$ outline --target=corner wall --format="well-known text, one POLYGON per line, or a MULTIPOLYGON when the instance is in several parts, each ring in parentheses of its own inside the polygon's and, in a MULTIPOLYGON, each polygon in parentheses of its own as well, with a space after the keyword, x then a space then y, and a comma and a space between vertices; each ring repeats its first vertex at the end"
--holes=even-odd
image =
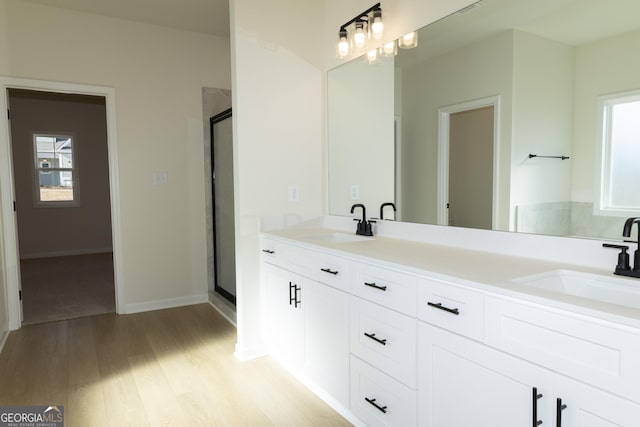
POLYGON ((266 2, 259 0, 232 0, 231 6, 233 86, 234 130, 234 152, 236 243, 237 313, 238 341, 235 354, 240 358, 248 358, 265 353, 261 327, 264 313, 264 296, 260 284, 259 251, 259 235, 262 218, 267 216, 285 218, 306 218, 320 215, 324 213, 324 110, 324 76, 319 32, 322 9, 316 3, 293 0, 281 0, 266 2), (288 190, 290 186, 299 186, 299 202, 288 202, 288 190))

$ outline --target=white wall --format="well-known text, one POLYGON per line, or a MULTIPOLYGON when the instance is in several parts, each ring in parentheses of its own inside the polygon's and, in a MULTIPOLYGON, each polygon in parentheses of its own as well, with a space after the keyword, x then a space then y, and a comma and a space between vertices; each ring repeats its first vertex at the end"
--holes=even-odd
POLYGON ((0 28, 8 34, 10 67, 2 72, 14 77, 108 86, 115 88, 122 231, 122 270, 125 308, 132 311, 153 303, 169 305, 207 297, 204 175, 203 171, 202 86, 230 88, 230 59, 229 40, 224 38, 52 8, 16 0, 0 0, 0 10, 7 21, 0 28), (153 171, 168 171, 168 186, 154 186, 152 180, 153 171))
POLYGON ((259 254, 260 219, 265 216, 288 217, 311 217, 324 213, 324 173, 325 157, 323 141, 324 82, 320 34, 312 29, 320 28, 322 16, 321 3, 292 0, 278 0, 267 2, 260 0, 233 0, 231 4, 233 86, 236 219, 237 322, 238 330, 237 357, 245 358, 264 352, 261 327, 264 295, 260 285, 259 254), (292 185, 299 186, 300 202, 287 202, 287 188, 292 185))

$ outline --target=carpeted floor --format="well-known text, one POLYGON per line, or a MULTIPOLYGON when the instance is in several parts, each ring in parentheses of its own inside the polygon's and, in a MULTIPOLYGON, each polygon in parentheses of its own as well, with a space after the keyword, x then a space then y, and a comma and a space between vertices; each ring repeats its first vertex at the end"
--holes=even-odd
POLYGON ((115 299, 113 265, 112 253, 95 254, 21 260, 22 297, 23 303, 23 324, 30 324, 61 320, 115 312, 115 299))

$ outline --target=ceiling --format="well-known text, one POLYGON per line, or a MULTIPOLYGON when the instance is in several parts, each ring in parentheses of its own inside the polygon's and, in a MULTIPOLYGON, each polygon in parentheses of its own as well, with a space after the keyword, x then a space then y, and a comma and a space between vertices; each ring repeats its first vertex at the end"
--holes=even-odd
POLYGON ((229 37, 229 0, 224 0, 25 0, 31 2, 48 6, 95 14, 164 26, 185 30, 210 34, 223 37, 229 37))

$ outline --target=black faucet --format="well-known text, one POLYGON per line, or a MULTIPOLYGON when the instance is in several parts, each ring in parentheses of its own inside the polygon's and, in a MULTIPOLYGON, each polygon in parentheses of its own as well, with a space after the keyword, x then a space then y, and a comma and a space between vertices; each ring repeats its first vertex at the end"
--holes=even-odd
POLYGON ((354 219, 354 221, 358 221, 356 235, 373 236, 372 227, 371 223, 376 221, 366 221, 366 207, 362 204, 353 204, 350 211, 353 215, 355 208, 360 207, 362 210, 362 220, 354 219))
POLYGON ((638 239, 634 241, 630 240, 625 240, 625 242, 633 243, 637 243, 638 247, 634 253, 634 259, 633 268, 631 268, 627 251, 629 247, 625 245, 603 244, 603 247, 619 249, 621 251, 618 256, 618 262, 615 269, 614 274, 619 275, 640 278, 640 217, 631 217, 626 220, 623 229, 623 236, 628 238, 631 237, 631 232, 634 224, 638 223, 638 239))
POLYGON ((384 207, 389 206, 391 206, 392 207, 394 212, 396 212, 397 211, 394 203, 390 202, 386 202, 386 203, 381 204, 380 209, 380 220, 384 220, 384 216, 383 213, 384 207))

